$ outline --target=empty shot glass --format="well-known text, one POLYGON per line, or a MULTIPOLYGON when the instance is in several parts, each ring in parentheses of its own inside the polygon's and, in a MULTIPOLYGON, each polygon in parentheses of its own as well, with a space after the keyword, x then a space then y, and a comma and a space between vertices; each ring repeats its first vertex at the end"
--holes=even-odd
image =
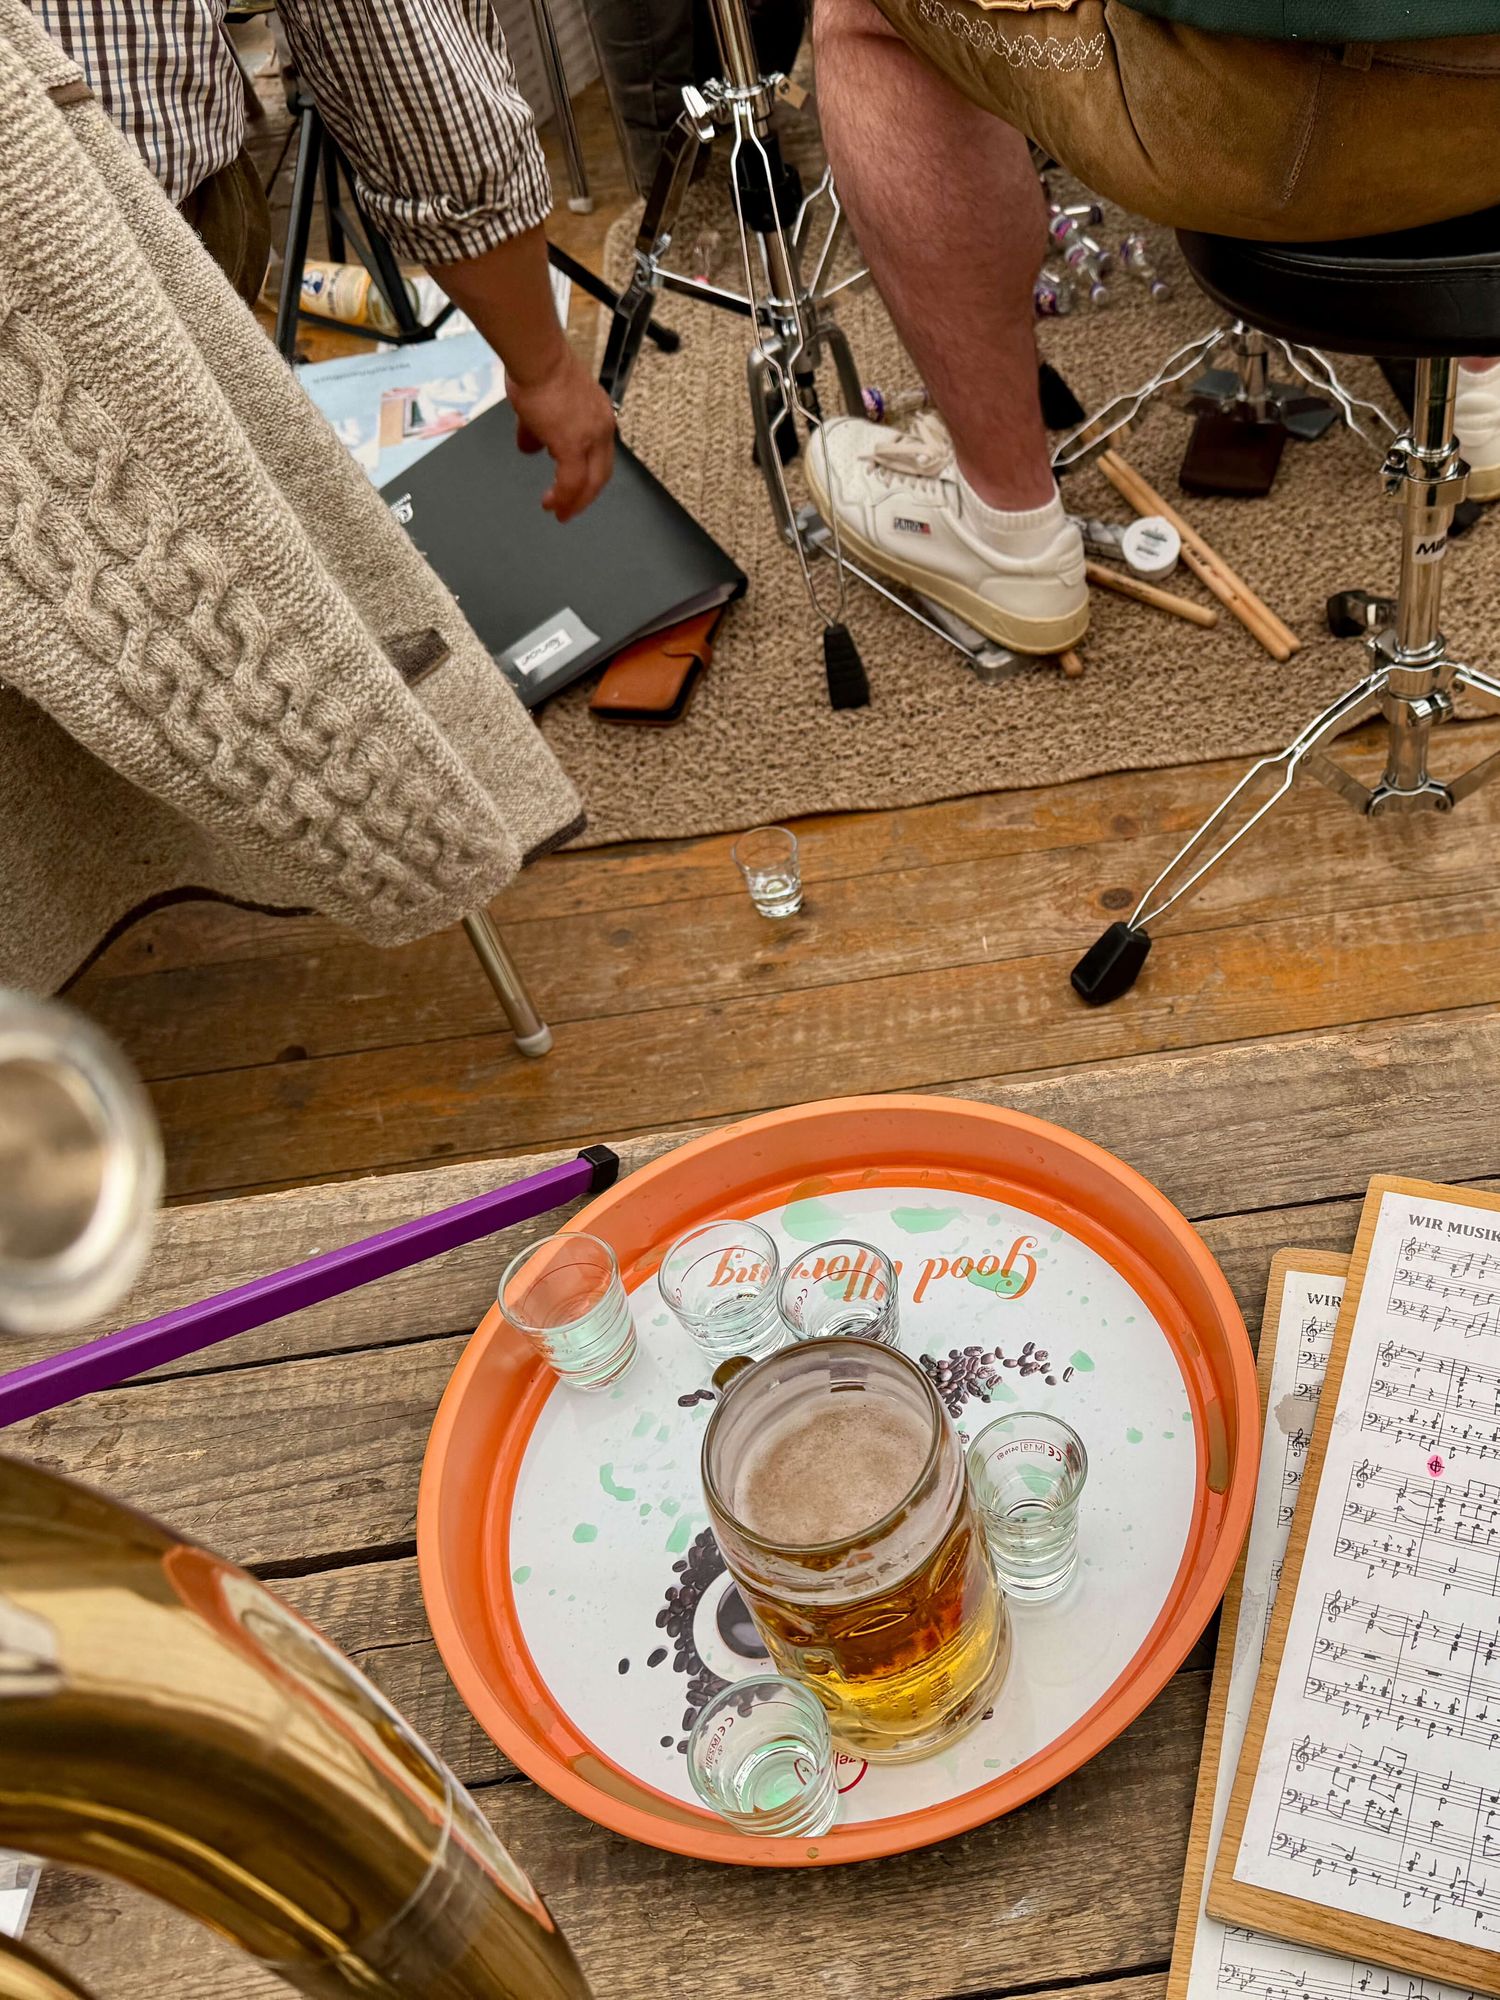
POLYGON ((636 1353, 636 1337, 629 1302, 612 1248, 600 1239, 582 1232, 560 1232, 519 1253, 506 1268, 497 1293, 503 1318, 527 1338, 567 1386, 586 1391, 599 1391, 613 1384, 628 1368, 636 1353))
POLYGON ((757 1225, 733 1219, 707 1223, 680 1236, 669 1248, 658 1272, 658 1287, 664 1301, 699 1347, 717 1361, 736 1355, 757 1359, 781 1345, 787 1336, 778 1305, 779 1257, 774 1241, 757 1225))
POLYGON ((899 1337, 899 1302, 897 1274, 891 1261, 877 1247, 851 1239, 822 1242, 790 1262, 781 1284, 780 1311, 793 1338, 798 1341, 850 1335, 895 1346, 899 1337))
POLYGON ((760 1675, 728 1686, 703 1709, 693 1727, 686 1752, 690 1779, 701 1801, 738 1830, 761 1836, 817 1836, 827 1831, 836 1816, 835 1756, 826 1715, 815 1695, 798 1683, 777 1675, 760 1675))
POLYGON ((803 902, 798 840, 787 828, 768 826, 751 829, 739 837, 732 848, 733 857, 743 873, 754 906, 762 916, 781 919, 797 913, 803 902))
POLYGON ((1002 1416, 984 1428, 969 1445, 967 1455, 970 1475, 997 1576, 1008 1595, 1039 1603, 1056 1596, 1065 1588, 1076 1570, 1079 1504, 1087 1478, 1087 1455, 1079 1435, 1060 1418, 1040 1412, 1016 1411, 1002 1416))

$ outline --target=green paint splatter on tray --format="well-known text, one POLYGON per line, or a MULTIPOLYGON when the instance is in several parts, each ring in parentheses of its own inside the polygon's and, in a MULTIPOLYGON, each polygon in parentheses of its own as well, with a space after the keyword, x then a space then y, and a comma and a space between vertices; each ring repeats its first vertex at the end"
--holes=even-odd
POLYGON ((677 1555, 684 1554, 695 1537, 694 1514, 690 1512, 683 1515, 676 1523, 666 1545, 667 1553, 677 1555))
POLYGON ((899 1207, 891 1210, 891 1220, 894 1226, 906 1233, 915 1234, 931 1233, 946 1228, 960 1219, 960 1212, 957 1208, 921 1207, 899 1207))
POLYGON ((1174 1439, 1176 1434, 1174 1430, 1164 1430, 1162 1435, 1164 1439, 1169 1440, 1174 1439))
POLYGON ((666 1443, 671 1438, 671 1430, 669 1425, 662 1425, 657 1429, 656 1438, 659 1443, 666 1443))
POLYGON ((649 1517, 653 1510, 651 1503, 642 1503, 638 1510, 640 1518, 644 1520, 649 1517))
POLYGON ((513 1572, 512 1580, 515 1585, 523 1585, 529 1578, 532 1572, 529 1565, 520 1565, 513 1572))
POLYGON ((598 1530, 595 1525, 587 1523, 581 1523, 575 1526, 572 1537, 575 1543, 584 1544, 593 1542, 597 1538, 598 1530))
POLYGON ((1022 1466, 1021 1471, 1022 1481, 1033 1496, 1040 1498, 1046 1498, 1053 1492, 1054 1482, 1047 1472, 1041 1468, 1030 1466, 1022 1466))
POLYGON ((838 1236, 844 1228, 844 1219, 834 1207, 815 1196, 790 1203, 783 1211, 781 1221, 787 1233, 800 1241, 814 1243, 838 1236))
POLYGON ((653 1413, 646 1412, 638 1418, 632 1432, 632 1436, 636 1438, 644 1437, 651 1429, 655 1421, 653 1413))
POLYGON ((1138 1444, 1143 1441, 1144 1432, 1133 1426, 1127 1428, 1126 1435, 1127 1441, 1132 1444, 1138 1444))
POLYGON ((1078 1349, 1070 1357, 1069 1365, 1079 1372, 1093 1372, 1095 1365, 1093 1359, 1086 1351, 1078 1349))
POLYGON ((676 1516, 680 1510, 680 1503, 676 1499, 668 1498, 660 1502, 661 1511, 670 1517, 676 1516))
POLYGON ((618 1484, 614 1479, 612 1464, 607 1463, 600 1466, 599 1471, 600 1484, 606 1494, 618 1501, 626 1502, 636 1499, 635 1489, 618 1484))

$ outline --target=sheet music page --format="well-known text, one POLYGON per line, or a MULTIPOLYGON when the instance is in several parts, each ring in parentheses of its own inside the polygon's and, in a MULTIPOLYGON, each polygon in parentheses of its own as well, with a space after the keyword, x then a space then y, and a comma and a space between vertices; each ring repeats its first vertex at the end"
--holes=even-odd
POLYGON ((1483 1950, 1500 1950, 1500 1357, 1500 1213, 1388 1191, 1383 1195, 1235 1873, 1237 1880, 1483 1950))
POLYGON ((1206 1913, 1206 1899, 1245 1732, 1344 1286, 1343 1277, 1287 1270, 1279 1309, 1256 1498, 1236 1625, 1211 1823, 1186 2000, 1220 2000, 1224 1994, 1249 1994, 1261 2000, 1429 2000, 1475 2000, 1475 1995, 1430 1981, 1418 1981, 1340 1956, 1271 1938, 1242 1926, 1225 1924, 1206 1913))

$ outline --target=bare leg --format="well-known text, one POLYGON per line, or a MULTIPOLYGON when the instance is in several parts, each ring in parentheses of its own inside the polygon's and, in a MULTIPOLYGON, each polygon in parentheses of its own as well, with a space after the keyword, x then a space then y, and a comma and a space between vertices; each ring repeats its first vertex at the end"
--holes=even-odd
POLYGON ((1033 289, 1046 247, 1046 206, 1024 136, 966 100, 893 31, 871 0, 815 0, 818 99, 824 139, 842 200, 878 289, 953 439, 958 464, 973 490, 992 507, 1018 511, 1044 505, 1055 491, 1037 393, 1033 289))

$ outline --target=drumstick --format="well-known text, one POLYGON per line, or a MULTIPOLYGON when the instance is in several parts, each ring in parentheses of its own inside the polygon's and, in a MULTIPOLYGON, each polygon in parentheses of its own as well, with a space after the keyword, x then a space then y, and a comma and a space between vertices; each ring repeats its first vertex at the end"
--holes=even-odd
POLYGON ((1150 583, 1091 560, 1086 563, 1086 576, 1090 583, 1119 595, 1169 613, 1205 629, 1211 629, 1220 622, 1217 611, 1168 592, 1150 583))
POLYGON ((1075 650, 1067 649, 1056 655, 1065 678, 1074 679, 1081 678, 1085 671, 1084 662, 1075 650))
POLYGON ((1100 468, 1138 513, 1163 515, 1178 531, 1183 541, 1184 559, 1196 575, 1274 657, 1283 661, 1300 648, 1300 641, 1193 527, 1162 498, 1143 476, 1117 453, 1110 450, 1101 456, 1100 468))
POLYGON ((1260 601, 1236 588, 1215 561, 1184 545, 1182 552, 1183 562, 1242 624, 1254 639, 1279 663, 1285 663, 1301 645, 1294 637, 1290 643, 1282 635, 1284 629, 1260 601))
POLYGON ((1103 454, 1100 463, 1105 474, 1138 513, 1162 513, 1178 530, 1183 542, 1183 558, 1188 567, 1274 658, 1284 663, 1299 646, 1298 640, 1201 536, 1157 494, 1147 481, 1115 452, 1103 454))
POLYGON ((1101 455, 1100 464, 1107 477, 1138 511, 1148 508, 1176 528, 1185 546, 1219 571, 1222 581, 1237 593, 1267 621, 1285 643, 1297 645, 1296 636, 1192 526, 1150 484, 1140 472, 1117 452, 1110 450, 1101 455))
POLYGON ((1175 509, 1119 454, 1112 450, 1102 453, 1098 462, 1102 473, 1140 515, 1158 515, 1168 520, 1182 537, 1184 561, 1219 600, 1276 659, 1284 661, 1300 648, 1301 641, 1175 509))

